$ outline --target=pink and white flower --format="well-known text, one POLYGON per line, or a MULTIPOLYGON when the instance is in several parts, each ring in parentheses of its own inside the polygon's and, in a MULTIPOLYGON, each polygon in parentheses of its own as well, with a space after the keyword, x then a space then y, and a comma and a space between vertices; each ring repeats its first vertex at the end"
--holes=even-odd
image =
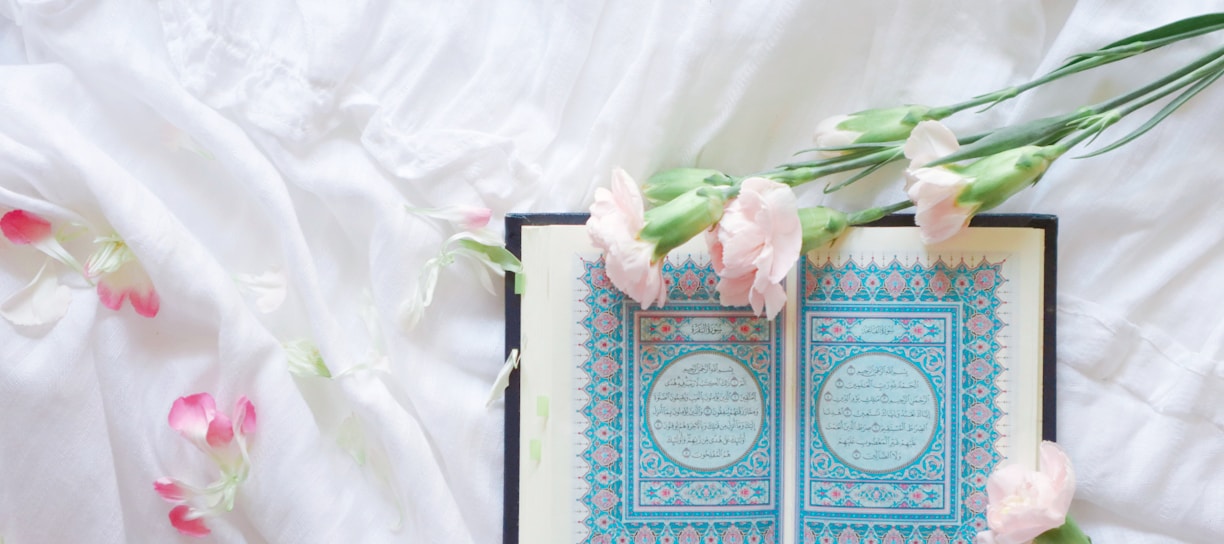
POLYGON ((113 235, 95 239, 99 247, 86 263, 85 274, 89 277, 97 280, 97 293, 103 305, 113 310, 119 310, 125 300, 129 300, 133 308, 138 314, 147 317, 153 317, 159 312, 160 300, 152 282, 142 265, 121 238, 113 235))
POLYGON ((917 125, 904 146, 904 150, 911 163, 906 173, 908 197, 916 204, 915 221, 920 228, 923 243, 934 244, 951 238, 964 228, 975 213, 996 207, 1018 192, 1037 182, 1054 160, 1066 152, 1067 148, 1057 145, 1043 146, 1025 145, 985 156, 965 165, 951 164, 928 166, 933 161, 946 157, 959 149, 956 136, 938 121, 923 121, 917 125))
POLYGON ((213 397, 206 392, 178 398, 173 404, 168 419, 170 426, 206 454, 218 466, 220 477, 206 487, 197 487, 173 478, 160 478, 154 482, 154 490, 164 499, 176 505, 169 513, 171 524, 182 533, 192 536, 207 536, 210 532, 204 519, 232 510, 239 485, 247 479, 249 472, 248 437, 256 430, 257 418, 253 404, 244 396, 237 401, 232 419, 217 410, 213 397))
POLYGON ((642 196, 633 179, 624 170, 618 169, 613 172, 611 190, 600 188, 596 190, 595 200, 590 209, 591 215, 587 223, 587 229, 593 245, 605 251, 605 262, 608 277, 618 289, 642 305, 643 309, 656 305, 662 306, 666 301, 667 289, 662 277, 662 259, 655 259, 656 244, 642 240, 638 237, 645 223, 645 214, 642 196))
POLYGON ((781 282, 798 259, 802 243, 802 229, 796 197, 787 185, 764 178, 749 178, 743 182, 739 195, 727 205, 725 212, 715 231, 707 234, 714 270, 721 277, 717 287, 722 305, 751 305, 755 313, 772 318, 780 312, 786 301, 786 294, 781 282))
POLYGON ((970 179, 945 167, 925 167, 926 164, 955 152, 959 147, 956 136, 938 121, 923 121, 916 126, 903 148, 906 156, 912 162, 906 172, 906 193, 916 207, 915 222, 920 229, 921 237, 925 244, 934 244, 951 238, 963 229, 977 209, 977 204, 966 205, 957 201, 960 194, 970 183, 970 179))
POLYGON ((1055 443, 1046 441, 1040 445, 1040 468, 1036 472, 1014 464, 995 470, 987 481, 988 506, 987 519, 989 530, 978 534, 976 544, 1026 544, 1046 531, 1061 527, 1067 520, 1067 513, 1075 491, 1075 477, 1069 460, 1066 455, 1055 443))

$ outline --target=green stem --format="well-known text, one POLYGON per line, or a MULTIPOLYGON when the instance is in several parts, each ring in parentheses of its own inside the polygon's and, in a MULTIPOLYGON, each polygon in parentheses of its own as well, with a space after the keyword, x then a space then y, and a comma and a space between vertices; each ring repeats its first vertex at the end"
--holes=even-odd
POLYGON ((767 173, 763 176, 793 187, 812 180, 828 175, 874 165, 882 161, 886 162, 894 160, 903 155, 901 144, 878 152, 871 153, 855 159, 833 164, 817 166, 804 166, 800 163, 784 171, 767 173))
POLYGON ((1117 108, 1146 95, 1180 79, 1210 64, 1224 56, 1224 47, 1221 47, 1160 79, 1130 93, 1090 107, 1091 113, 1099 113, 1117 108))
MULTIPOLYGON (((1119 115, 1125 116, 1195 82, 1219 73, 1224 67, 1224 58, 1217 58, 1216 60, 1172 82, 1169 86, 1154 93, 1137 102, 1129 104, 1124 108, 1120 108, 1119 115)), ((1223 47, 1220 52, 1224 53, 1223 47)))
POLYGON ((890 205, 859 211, 847 215, 847 221, 849 225, 861 225, 875 221, 885 216, 908 208, 914 206, 913 202, 909 200, 904 200, 890 205))
POLYGON ((986 104, 1003 102, 1034 88, 1070 75, 1115 62, 1186 39, 1224 29, 1224 25, 1213 25, 1164 38, 1099 50, 1092 53, 1082 61, 1064 65, 1035 79, 1025 83, 991 92, 957 104, 934 108, 927 113, 934 119, 942 119, 964 110, 986 104))

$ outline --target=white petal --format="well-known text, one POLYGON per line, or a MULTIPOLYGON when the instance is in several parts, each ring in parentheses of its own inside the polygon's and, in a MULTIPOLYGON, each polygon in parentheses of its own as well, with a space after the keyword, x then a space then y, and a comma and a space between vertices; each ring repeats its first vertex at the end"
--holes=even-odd
POLYGON ((66 285, 61 285, 54 274, 46 274, 49 263, 45 263, 37 275, 29 284, 0 304, 0 315, 14 324, 22 326, 36 326, 56 322, 65 315, 71 300, 71 291, 66 285))
POLYGON ((490 407, 497 399, 501 397, 505 389, 509 385, 510 376, 513 370, 518 367, 519 362, 518 349, 513 349, 500 371, 489 394, 486 404, 486 408, 490 407))
POLYGON ((912 131, 903 148, 906 157, 911 160, 910 169, 918 168, 954 152, 959 149, 959 143, 954 133, 945 126, 937 121, 921 121, 912 131))
POLYGON ((243 292, 255 298, 255 305, 259 311, 266 314, 275 311, 283 302, 286 296, 286 279, 283 273, 276 271, 267 271, 257 276, 252 274, 236 274, 234 278, 243 292))
POLYGON ((363 466, 366 462, 366 442, 364 432, 360 423, 355 414, 350 414, 340 425, 338 429, 336 440, 337 445, 344 451, 350 455, 359 466, 363 466))

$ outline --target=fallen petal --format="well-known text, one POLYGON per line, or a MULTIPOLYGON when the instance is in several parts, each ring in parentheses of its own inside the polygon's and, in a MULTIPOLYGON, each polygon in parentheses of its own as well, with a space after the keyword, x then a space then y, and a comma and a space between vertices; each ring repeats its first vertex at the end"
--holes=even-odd
POLYGON ((187 494, 187 490, 183 488, 178 481, 170 478, 160 478, 154 482, 154 490, 164 499, 171 502, 180 502, 184 500, 187 494))
POLYGON ((211 423, 216 415, 215 401, 211 395, 205 392, 179 398, 173 404, 168 419, 170 426, 186 438, 200 444, 205 439, 211 423))
POLYGON ((219 448, 228 444, 232 441, 234 434, 234 428, 230 420, 223 413, 217 412, 215 417, 209 424, 206 436, 206 440, 209 445, 215 448, 219 448))
POLYGON ((67 286, 60 284, 56 275, 47 273, 48 264, 46 262, 31 282, 0 304, 0 315, 15 325, 24 326, 36 326, 56 322, 65 315, 71 301, 71 291, 67 286))
POLYGON ((97 284, 97 291, 99 298, 103 305, 113 310, 118 310, 122 305, 124 299, 128 299, 137 313, 145 317, 153 317, 158 313, 160 306, 160 299, 148 275, 138 261, 129 261, 110 273, 101 277, 97 284))
POLYGON ((190 507, 186 505, 178 505, 170 511, 169 516, 171 523, 179 532, 190 536, 201 537, 209 535, 211 531, 206 526, 203 519, 203 515, 190 507))
POLYGON ((249 435, 255 431, 257 423, 256 411, 253 405, 246 396, 241 396, 238 400, 236 406, 236 419, 234 427, 235 431, 244 436, 249 435))
POLYGON ((269 271, 258 275, 248 274, 239 274, 234 277, 242 291, 254 297, 256 308, 261 312, 266 314, 275 311, 283 302, 286 296, 286 279, 283 273, 276 271, 269 271))
POLYGON ((51 223, 35 214, 20 210, 13 210, 0 217, 0 230, 7 239, 13 243, 21 245, 31 244, 51 236, 51 223))

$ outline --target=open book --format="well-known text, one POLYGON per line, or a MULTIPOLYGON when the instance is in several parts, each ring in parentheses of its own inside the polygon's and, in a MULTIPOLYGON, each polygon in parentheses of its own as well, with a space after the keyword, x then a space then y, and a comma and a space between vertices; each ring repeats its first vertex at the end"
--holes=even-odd
POLYGON ((986 480, 994 468, 1005 461, 1035 466, 1039 442, 1054 435, 1053 313, 1056 218, 1048 216, 980 216, 961 234, 937 246, 922 246, 911 216, 891 216, 869 226, 851 229, 833 245, 802 257, 787 281, 787 308, 773 320, 754 315, 750 308, 720 306, 707 250, 701 237, 670 253, 662 269, 670 292, 665 306, 643 309, 609 283, 601 254, 589 244, 582 215, 509 216, 507 245, 521 257, 525 270, 507 304, 507 349, 520 348, 521 364, 506 395, 506 542, 527 544, 598 543, 970 543, 986 526, 986 480))

